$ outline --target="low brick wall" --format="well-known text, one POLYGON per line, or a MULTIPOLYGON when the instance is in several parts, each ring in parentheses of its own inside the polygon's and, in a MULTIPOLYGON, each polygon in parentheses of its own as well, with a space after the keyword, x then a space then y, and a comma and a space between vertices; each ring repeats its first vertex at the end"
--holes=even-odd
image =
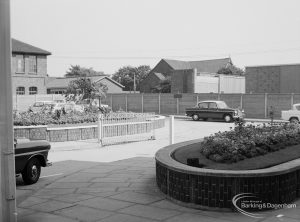
POLYGON ((232 199, 235 195, 243 193, 252 193, 266 200, 270 203, 283 204, 288 204, 300 196, 300 159, 296 160, 265 169, 241 171, 221 170, 217 170, 192 167, 181 163, 175 160, 171 157, 175 150, 183 148, 194 143, 198 143, 202 140, 195 140, 169 146, 159 150, 156 154, 156 176, 157 184, 161 191, 166 194, 168 198, 180 204, 188 207, 208 209, 228 210, 233 209, 232 199))
MULTIPOLYGON (((94 139, 98 138, 98 126, 96 123, 95 125, 85 126, 63 127, 50 128, 46 125, 40 126, 14 126, 14 134, 15 138, 26 138, 32 140, 46 140, 50 142, 55 142, 72 141, 81 140, 94 139)), ((122 135, 122 133, 125 135, 124 129, 122 127, 115 125, 117 126, 104 126, 104 136, 110 137, 122 135), (115 132, 115 134, 111 133, 115 132)), ((165 126, 165 117, 161 116, 157 116, 154 120, 154 129, 161 128, 165 126)), ((140 132, 140 124, 134 124, 126 127, 136 128, 136 132, 140 132)), ((146 124, 145 132, 151 131, 150 123, 150 122, 146 124)), ((135 131, 131 129, 132 133, 135 131)))

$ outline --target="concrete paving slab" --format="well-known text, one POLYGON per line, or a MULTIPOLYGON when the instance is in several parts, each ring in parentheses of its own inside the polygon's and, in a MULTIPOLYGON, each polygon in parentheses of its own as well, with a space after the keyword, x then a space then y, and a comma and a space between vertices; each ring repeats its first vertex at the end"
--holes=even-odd
POLYGON ((20 218, 24 217, 28 215, 37 213, 36 211, 28 209, 18 207, 17 210, 17 214, 19 219, 20 218))
POLYGON ((72 194, 60 195, 53 198, 51 199, 54 200, 61 201, 69 203, 74 203, 89 199, 96 197, 92 195, 83 194, 73 193, 72 194))
POLYGON ((30 207, 27 207, 30 209, 43 212, 51 212, 62 209, 70 207, 74 205, 74 204, 67 203, 53 200, 52 200, 47 201, 47 202, 36 205, 34 205, 30 207))
POLYGON ((114 215, 104 219, 98 222, 157 222, 157 220, 152 220, 140 217, 133 216, 124 214, 119 214, 115 213, 114 215))
POLYGON ((90 199, 85 201, 78 202, 77 204, 91 207, 105 210, 114 211, 124 208, 129 207, 127 206, 131 206, 135 203, 131 203, 123 201, 111 199, 101 197, 97 197, 97 198, 90 199))
POLYGON ((164 220, 169 218, 180 214, 180 212, 173 210, 163 209, 149 206, 143 205, 136 205, 132 206, 118 211, 121 213, 127 214, 135 216, 147 218, 157 220, 164 220))
POLYGON ((61 195, 65 194, 74 193, 75 189, 76 190, 75 188, 69 189, 71 188, 61 189, 55 188, 53 189, 43 189, 38 191, 33 195, 36 196, 50 196, 61 195))
POLYGON ((51 184, 47 186, 46 185, 46 189, 58 188, 62 189, 60 188, 76 188, 87 187, 91 185, 93 183, 81 182, 55 182, 51 184))
POLYGON ((221 219, 213 218, 201 215, 193 214, 181 214, 168 219, 166 222, 199 222, 199 221, 204 222, 230 222, 230 220, 221 219))
POLYGON ((18 217, 18 222, 77 222, 79 221, 75 220, 61 216, 47 213, 35 213, 37 214, 33 214, 22 217, 18 217))
POLYGON ((94 195, 94 193, 112 192, 115 192, 117 189, 117 187, 86 187, 82 188, 78 188, 76 191, 76 193, 85 193, 89 194, 94 195))
POLYGON ((92 183, 89 187, 93 188, 106 187, 116 187, 114 188, 123 187, 129 187, 130 183, 114 182, 98 182, 96 183, 92 183))
POLYGON ((110 216, 114 214, 112 212, 96 209, 84 206, 74 206, 72 207, 56 211, 53 213, 68 217, 73 219, 78 220, 82 222, 86 222, 97 221, 99 220, 110 216))
POLYGON ((134 192, 130 191, 126 192, 112 196, 110 196, 110 198, 120 200, 126 201, 134 203, 143 204, 150 204, 158 201, 164 199, 164 197, 160 196, 151 195, 139 193, 134 192))
POLYGON ((48 201, 48 199, 40 198, 32 196, 32 197, 27 198, 27 199, 17 206, 22 207, 28 207, 39 204, 43 203, 48 201))

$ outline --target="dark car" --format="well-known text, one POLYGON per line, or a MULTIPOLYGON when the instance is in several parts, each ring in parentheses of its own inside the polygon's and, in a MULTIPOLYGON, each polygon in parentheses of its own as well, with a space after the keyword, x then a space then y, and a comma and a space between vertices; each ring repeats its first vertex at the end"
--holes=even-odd
POLYGON ((202 101, 198 103, 196 107, 186 109, 186 115, 190 117, 192 117, 192 119, 196 121, 200 119, 206 120, 208 119, 212 119, 223 120, 227 122, 231 122, 235 120, 239 121, 243 120, 244 115, 243 112, 238 109, 233 109, 228 107, 226 103, 223 101, 215 101, 211 100, 213 101, 202 101))
POLYGON ((15 168, 16 174, 21 174, 25 184, 32 184, 36 183, 39 179, 41 171, 41 167, 45 167, 51 165, 48 161, 47 156, 48 158, 48 153, 51 147, 51 145, 46 141, 31 141, 27 139, 19 139, 15 141, 15 168))

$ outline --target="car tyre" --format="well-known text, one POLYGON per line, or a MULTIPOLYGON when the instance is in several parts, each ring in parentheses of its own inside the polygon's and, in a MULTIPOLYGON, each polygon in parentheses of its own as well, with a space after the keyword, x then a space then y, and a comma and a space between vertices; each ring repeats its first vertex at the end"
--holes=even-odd
POLYGON ((39 179, 41 171, 41 166, 40 162, 37 158, 34 158, 30 159, 22 173, 22 177, 25 184, 28 185, 36 183, 39 179))
POLYGON ((298 124, 299 123, 299 119, 295 117, 291 117, 293 118, 290 118, 290 123, 298 124))
POLYGON ((232 116, 228 114, 227 114, 225 115, 224 116, 224 121, 227 122, 232 122, 232 116))
POLYGON ((199 120, 199 116, 197 114, 193 114, 192 117, 192 118, 194 121, 198 121, 199 120))

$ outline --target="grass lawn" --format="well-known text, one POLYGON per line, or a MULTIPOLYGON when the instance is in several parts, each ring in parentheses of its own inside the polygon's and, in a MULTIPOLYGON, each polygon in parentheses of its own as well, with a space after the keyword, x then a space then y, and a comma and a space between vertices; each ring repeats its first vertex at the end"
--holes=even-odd
POLYGON ((291 146, 280 150, 263 155, 251 158, 245 159, 241 161, 234 163, 229 164, 223 163, 218 163, 208 159, 200 153, 199 148, 199 144, 194 144, 178 150, 173 154, 174 159, 182 163, 187 164, 187 158, 199 158, 199 163, 205 166, 201 168, 217 169, 222 170, 250 170, 267 168, 273 166, 293 160, 300 158, 300 145, 291 146))

